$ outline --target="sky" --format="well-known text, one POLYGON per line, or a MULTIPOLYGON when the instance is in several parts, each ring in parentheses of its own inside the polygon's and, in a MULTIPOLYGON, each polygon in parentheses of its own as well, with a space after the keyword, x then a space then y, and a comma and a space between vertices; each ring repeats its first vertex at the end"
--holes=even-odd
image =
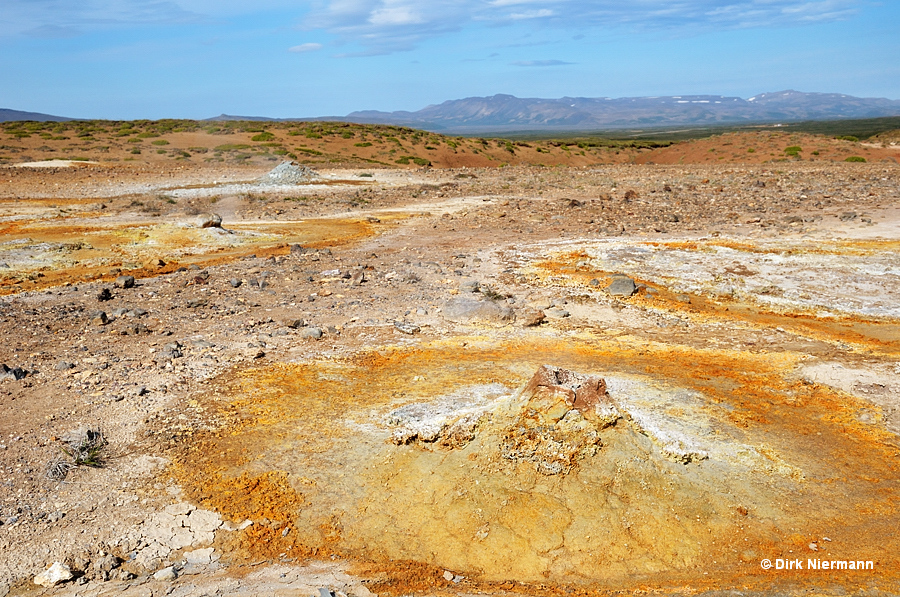
POLYGON ((277 0, 0 0, 0 107, 74 117, 115 119, 206 118, 222 114, 287 118, 342 115, 358 110, 415 110, 447 100, 504 93, 522 97, 616 97, 709 94, 744 97, 786 89, 900 99, 900 2, 891 0, 277 0))

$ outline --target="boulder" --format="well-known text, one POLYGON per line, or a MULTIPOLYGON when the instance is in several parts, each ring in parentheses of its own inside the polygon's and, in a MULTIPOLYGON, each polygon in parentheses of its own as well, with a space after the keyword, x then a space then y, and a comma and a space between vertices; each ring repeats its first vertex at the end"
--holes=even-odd
POLYGON ((612 296, 619 296, 627 298, 635 294, 637 290, 634 280, 625 276, 616 276, 606 288, 606 291, 612 296))
POLYGON ((201 228, 220 228, 222 223, 222 218, 218 214, 211 213, 207 214, 198 215, 196 222, 197 226, 201 228))
POLYGON ((59 562, 55 562, 50 568, 34 577, 33 582, 38 585, 49 588, 73 578, 73 575, 68 566, 59 562))

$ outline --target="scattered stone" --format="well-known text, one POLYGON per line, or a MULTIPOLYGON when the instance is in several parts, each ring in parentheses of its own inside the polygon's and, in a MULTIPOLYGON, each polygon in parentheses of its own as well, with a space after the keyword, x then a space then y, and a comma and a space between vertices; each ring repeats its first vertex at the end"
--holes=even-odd
POLYGON ((153 574, 153 578, 158 581, 171 581, 177 579, 177 574, 176 570, 173 565, 159 570, 153 574))
POLYGON ((684 304, 691 304, 691 298, 689 295, 685 294, 678 294, 674 297, 676 301, 684 304))
POLYGON ((91 323, 95 325, 101 325, 99 326, 106 325, 110 321, 107 315, 104 311, 99 311, 94 314, 91 319, 91 323))
POLYGON ((560 319, 569 317, 570 315, 569 311, 558 307, 553 307, 544 311, 545 317, 553 319, 560 319))
POLYGON ((615 277, 610 284, 606 287, 606 291, 612 296, 619 296, 627 298, 635 294, 637 290, 634 280, 625 276, 615 277))
POLYGON ((320 328, 311 326, 303 329, 300 333, 300 337, 306 339, 318 339, 322 338, 323 332, 320 328))
POLYGON ((454 578, 454 574, 452 572, 445 570, 443 573, 443 577, 446 581, 451 582, 452 582, 454 578))
POLYGON ((116 287, 124 289, 134 288, 135 284, 135 280, 134 276, 128 275, 123 275, 116 278, 115 283, 116 287))
POLYGON ((75 367, 75 365, 71 363, 65 361, 61 361, 53 368, 57 371, 64 371, 69 370, 75 367))
POLYGON ((222 220, 220 215, 213 213, 203 214, 198 216, 196 220, 196 225, 201 228, 221 228, 222 220))
POLYGON ((286 327, 293 329, 301 328, 306 326, 306 319, 300 319, 289 318, 283 321, 283 322, 286 327))
POLYGON ((516 316, 516 322, 523 327, 532 327, 537 326, 544 322, 546 317, 544 311, 538 309, 526 308, 518 312, 516 316))
POLYGON ((33 580, 34 584, 40 585, 48 588, 53 587, 60 583, 73 579, 73 575, 68 566, 59 562, 56 562, 45 571, 35 576, 33 580))
POLYGON ((105 287, 100 290, 97 296, 97 300, 101 302, 107 301, 113 298, 112 294, 109 288, 105 287))
POLYGON ((238 288, 242 285, 242 281, 241 280, 236 278, 233 278, 229 280, 229 284, 234 288, 238 288))
POLYGON ((66 513, 58 510, 53 512, 52 512, 47 515, 47 519, 48 523, 55 523, 61 520, 65 517, 66 513))
POLYGON ((394 327, 401 332, 405 334, 412 335, 417 333, 420 331, 420 327, 416 325, 411 323, 395 321, 394 323, 394 327))
POLYGON ((459 292, 464 293, 471 293, 478 292, 481 287, 480 282, 476 280, 465 280, 460 283, 459 288, 459 292))
POLYGON ((848 211, 849 212, 845 212, 838 218, 842 221, 851 221, 857 218, 858 214, 856 212, 848 211))
POLYGON ((350 283, 351 287, 355 287, 360 285, 367 280, 364 271, 360 269, 353 273, 350 277, 350 283))
POLYGON ((27 372, 23 369, 19 367, 11 368, 4 364, 0 364, 0 380, 19 380, 23 379, 27 376, 27 372))

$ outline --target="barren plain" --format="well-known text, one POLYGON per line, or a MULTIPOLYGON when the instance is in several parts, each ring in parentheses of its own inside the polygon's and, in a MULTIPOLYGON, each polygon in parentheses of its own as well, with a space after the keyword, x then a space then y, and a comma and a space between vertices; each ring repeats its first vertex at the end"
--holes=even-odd
POLYGON ((667 145, 518 142, 455 138, 388 126, 167 122, 6 124, 0 139, 0 549, 0 595, 608 595, 894 595, 900 593, 900 381, 900 150, 896 145, 763 131, 667 145), (40 575, 57 563, 58 582, 40 575))

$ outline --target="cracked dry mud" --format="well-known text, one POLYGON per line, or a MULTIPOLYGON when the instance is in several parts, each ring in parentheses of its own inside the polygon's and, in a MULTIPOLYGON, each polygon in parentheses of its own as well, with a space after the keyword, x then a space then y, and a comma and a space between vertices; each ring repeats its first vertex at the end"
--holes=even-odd
POLYGON ((349 595, 596 594, 617 593, 787 595, 898 594, 900 381, 900 269, 897 204, 900 174, 895 163, 775 165, 536 167, 411 170, 321 170, 320 180, 289 187, 256 183, 267 168, 210 166, 119 180, 84 168, 56 176, 53 197, 44 192, 44 170, 15 170, 15 194, 5 193, 0 221, 0 361, 8 367, 0 388, 0 593, 80 595, 316 595, 320 588, 349 595), (61 482, 44 473, 79 428, 103 430, 105 466, 72 468, 61 482), (48 590, 31 581, 56 561, 67 565, 76 577, 48 590), (874 570, 807 570, 807 560, 872 561, 874 570), (764 558, 801 559, 803 570, 762 570, 764 558), (200 227, 198 216, 221 214, 222 226, 200 227))

